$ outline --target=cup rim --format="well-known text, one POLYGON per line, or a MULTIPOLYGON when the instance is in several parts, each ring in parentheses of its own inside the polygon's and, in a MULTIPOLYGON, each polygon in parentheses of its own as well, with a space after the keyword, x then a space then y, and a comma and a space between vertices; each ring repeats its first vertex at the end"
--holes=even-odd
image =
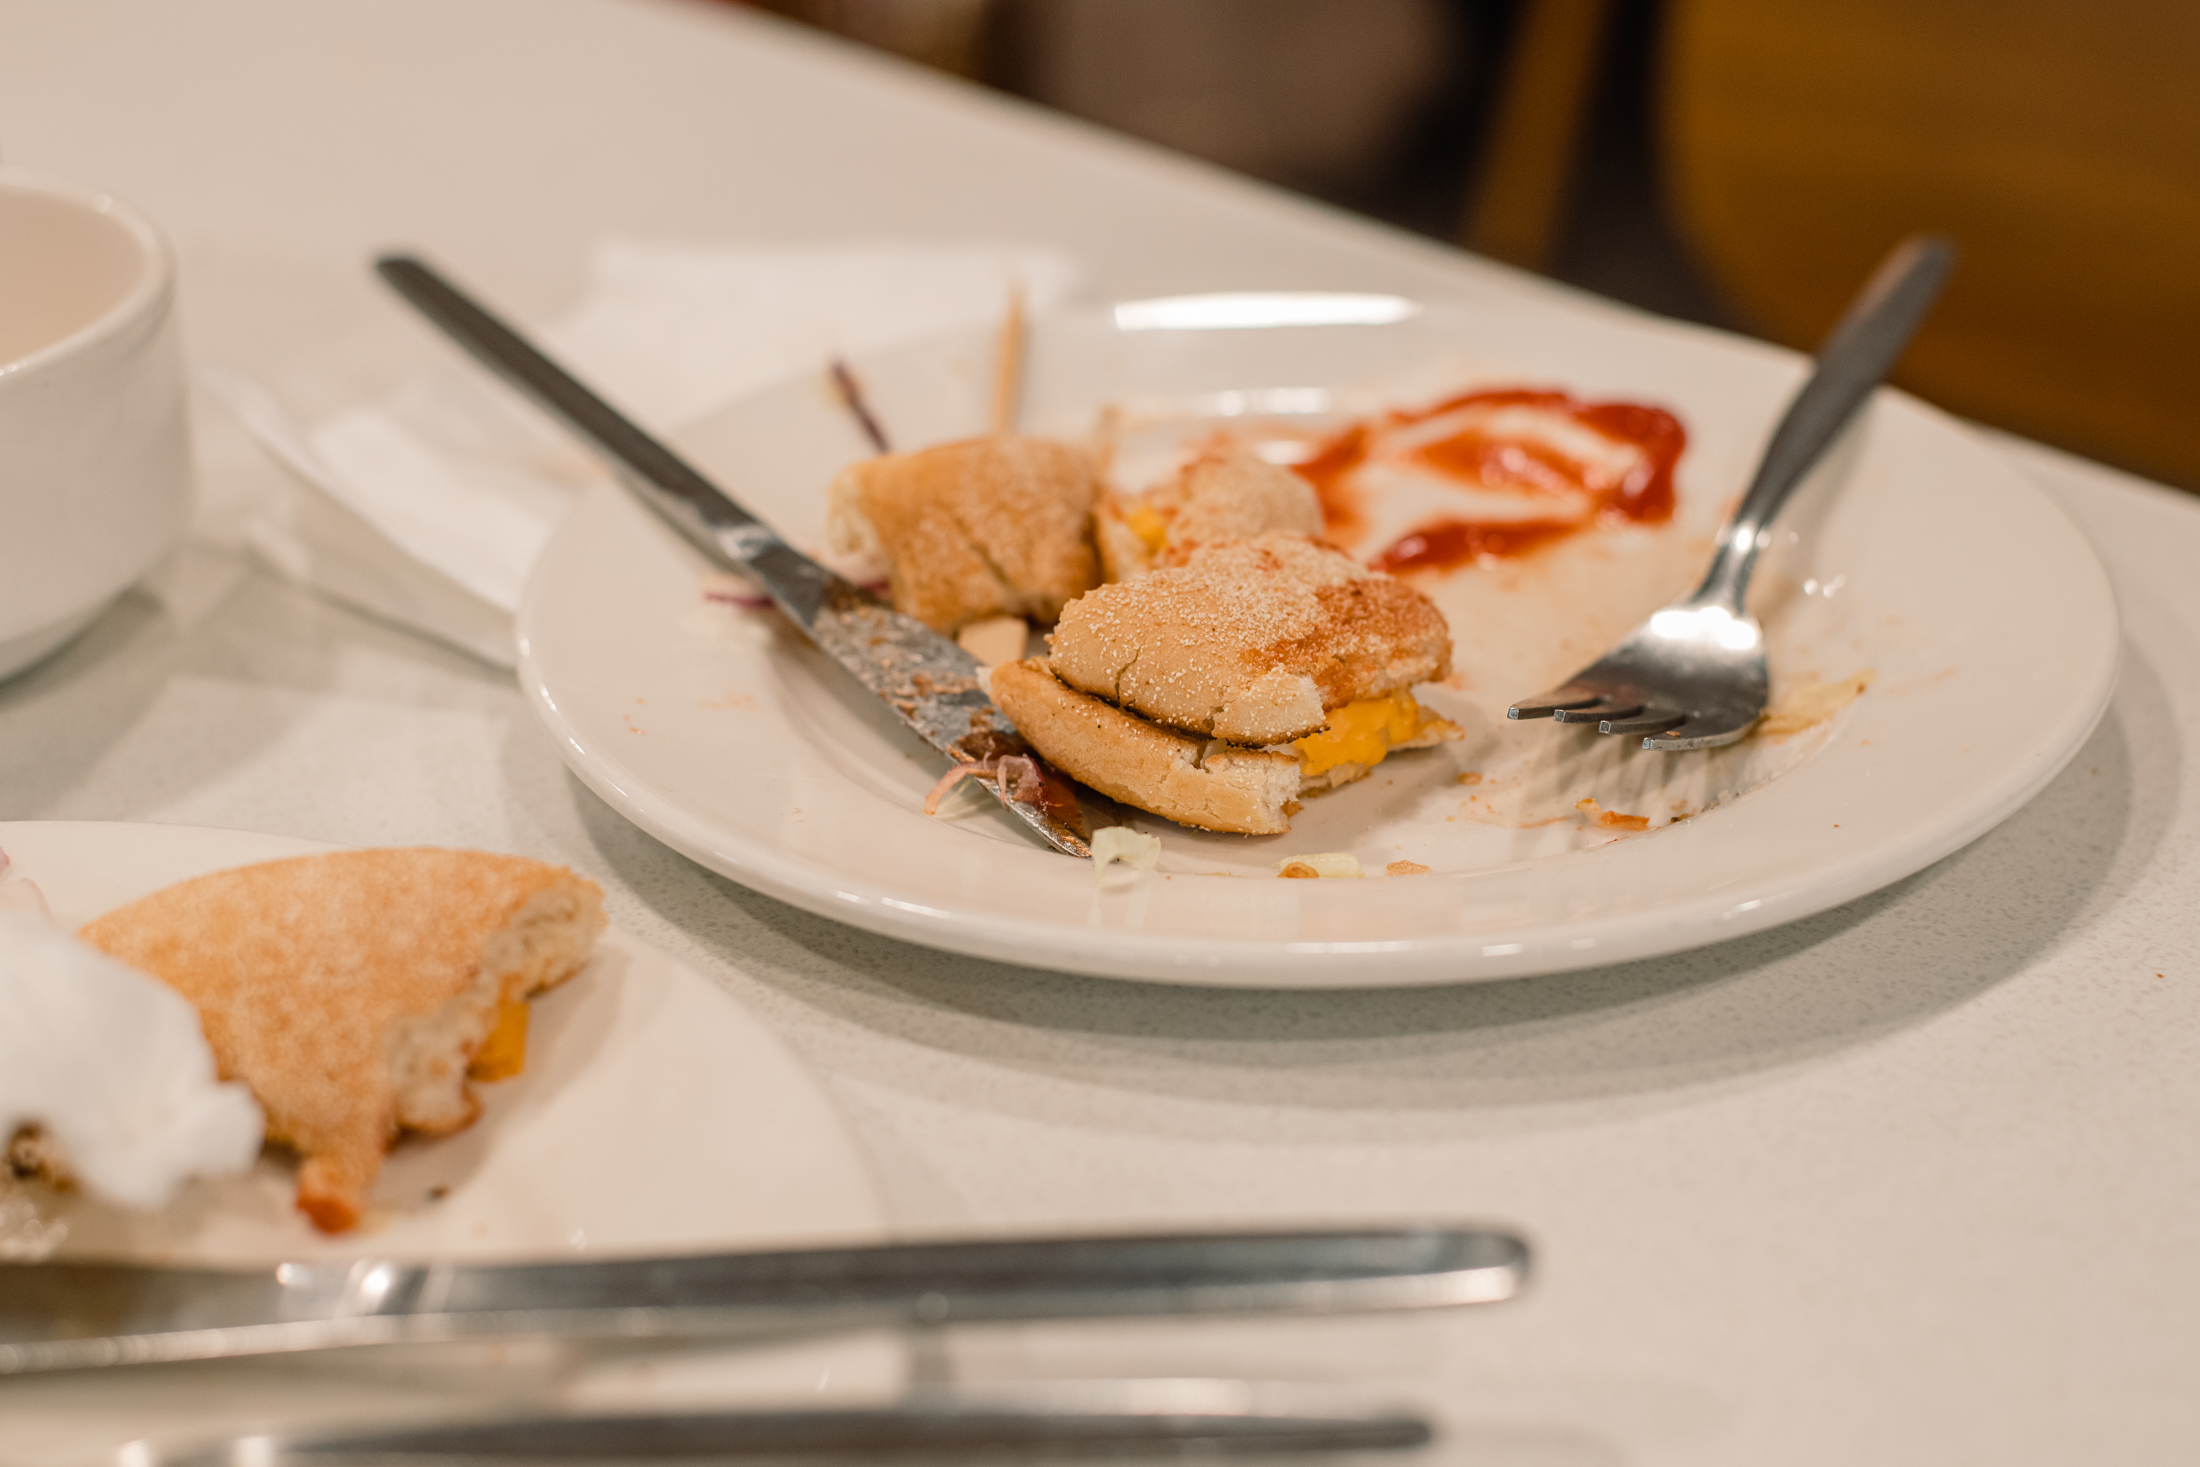
POLYGON ((108 342, 133 331, 141 321, 158 318, 174 286, 174 255, 166 238, 144 213, 111 193, 67 183, 31 169, 0 164, 0 190, 33 193, 75 204, 119 224, 139 245, 146 267, 122 298, 90 323, 24 356, 0 364, 0 387, 67 359, 92 353, 108 342))

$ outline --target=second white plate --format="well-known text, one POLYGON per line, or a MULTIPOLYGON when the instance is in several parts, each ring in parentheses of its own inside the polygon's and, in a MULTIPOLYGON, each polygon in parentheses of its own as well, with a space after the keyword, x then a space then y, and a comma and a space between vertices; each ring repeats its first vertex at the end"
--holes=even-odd
MULTIPOLYGON (((877 1240, 885 1228, 865 1164, 832 1104, 778 1039, 699 975, 662 952, 612 929, 587 970, 536 1002, 524 1073, 481 1090, 484 1113, 466 1132, 432 1141, 405 1140, 386 1162, 363 1227, 334 1237, 318 1233, 294 1207, 294 1169, 270 1158, 247 1176, 192 1185, 163 1213, 135 1215, 76 1197, 61 1204, 65 1254, 206 1265, 357 1256, 452 1259, 533 1259, 877 1240)), ((63 924, 72 927, 151 891, 210 871, 328 849, 309 842, 249 832, 162 825, 85 822, 0 822, 0 843, 18 872, 40 884, 63 924)))
MULTIPOLYGON (((1503 703, 1552 683, 1688 582, 1804 364, 1790 354, 1621 312, 1498 301, 1451 308, 1365 297, 1324 325, 1223 326, 1227 311, 1115 309, 1042 322, 1030 352, 1026 417, 1035 430, 1082 433, 1106 405, 1192 432, 1261 418, 1310 424, 1476 385, 1531 384, 1670 407, 1690 433, 1670 527, 1593 533, 1510 566, 1456 573, 1433 588, 1452 619, 1462 676, 1429 700, 1468 727, 1467 742, 1388 763, 1370 780, 1310 803, 1290 835, 1249 841, 1145 822, 1165 843, 1159 872, 1100 888, 1090 866, 1049 853, 969 796, 930 819, 920 809, 940 761, 774 618, 706 603, 704 560, 625 496, 605 489, 583 502, 541 559, 520 615, 522 685, 578 775, 633 822, 704 865, 810 911, 921 943, 1003 961, 1147 980, 1251 986, 1373 986, 1503 978, 1642 957, 1737 935, 1822 910, 1909 874, 1988 830, 2041 788, 2081 744, 2107 704, 2119 643, 2113 596, 2090 547, 2042 492, 1959 425, 1903 395, 1884 392, 1788 512, 1757 589, 1778 672, 1792 681, 1871 675, 1867 694, 1805 735, 1703 755, 1648 754, 1590 733, 1503 721, 1503 703), (1334 849, 1355 853, 1371 880, 1275 881, 1279 858, 1334 849), (1659 827, 1631 836, 1592 819, 1599 810, 1654 812, 1659 827), (1382 875, 1396 861, 1428 873, 1382 875)), ((823 486, 863 445, 821 384, 801 380, 735 405, 685 440, 696 462, 800 545, 822 542, 823 486)), ((942 340, 859 365, 897 442, 913 446, 979 432, 990 395, 988 341, 942 340)))
MULTIPOLYGON (((484 1115, 458 1136, 402 1142, 386 1163, 367 1225, 337 1238, 318 1234, 294 1208, 294 1168, 270 1157, 243 1176, 189 1184, 163 1212, 136 1216, 78 1196, 48 1209, 69 1227, 60 1255, 160 1263, 241 1265, 296 1258, 531 1259, 878 1241, 888 1233, 866 1164, 831 1101, 777 1038, 699 973, 613 928, 587 970, 536 1002, 524 1073, 483 1089, 484 1115)), ((614 1349, 565 1340, 504 1340, 0 1379, 5 1459, 22 1467, 108 1461, 126 1441, 472 1409, 521 1397, 577 1410, 886 1398, 906 1384, 906 1353, 894 1338, 873 1332, 782 1346, 650 1341, 614 1349)), ((327 849, 314 843, 252 832, 132 823, 0 822, 0 846, 71 926, 154 890, 214 870, 327 849)))

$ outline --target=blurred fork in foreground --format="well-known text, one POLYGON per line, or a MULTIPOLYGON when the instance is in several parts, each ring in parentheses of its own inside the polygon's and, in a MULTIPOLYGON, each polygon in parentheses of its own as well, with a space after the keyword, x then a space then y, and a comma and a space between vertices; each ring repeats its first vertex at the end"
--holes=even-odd
POLYGON ((816 1464, 889 1461, 1030 1463, 1096 1459, 1192 1460, 1301 1458, 1309 1454, 1408 1450, 1428 1444, 1432 1434, 1424 1419, 1409 1410, 1355 1402, 1329 1391, 1221 1379, 1031 1383, 1008 1390, 924 1392, 887 1406, 616 1415, 530 1414, 343 1426, 178 1445, 137 1442, 123 1449, 116 1467, 336 1467, 362 1463, 549 1464, 759 1462, 816 1464))

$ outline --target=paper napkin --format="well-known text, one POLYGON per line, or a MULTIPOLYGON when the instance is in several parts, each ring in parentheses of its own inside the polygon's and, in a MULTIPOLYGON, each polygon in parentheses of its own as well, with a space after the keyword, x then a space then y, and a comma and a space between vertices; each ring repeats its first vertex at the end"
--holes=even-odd
MULTIPOLYGON (((564 512, 604 471, 574 440, 482 370, 456 360, 412 380, 389 397, 300 426, 268 387, 219 366, 201 368, 202 380, 258 441, 312 490, 249 516, 245 536, 276 569, 333 597, 508 667, 515 661, 511 623, 529 570, 564 512)), ((567 317, 526 327, 544 348, 646 429, 672 435, 736 398, 794 374, 823 371, 828 361, 1001 319, 1012 285, 1036 314, 1076 296, 1083 276, 1070 257, 1042 248, 981 244, 848 243, 810 247, 672 245, 613 239, 597 247, 584 297, 567 317)))

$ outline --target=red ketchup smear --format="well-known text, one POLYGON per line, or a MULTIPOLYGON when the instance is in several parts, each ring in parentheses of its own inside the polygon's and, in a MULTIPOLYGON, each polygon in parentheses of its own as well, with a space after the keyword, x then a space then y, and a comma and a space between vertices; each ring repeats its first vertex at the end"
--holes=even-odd
POLYGON ((1324 441, 1309 458, 1294 466, 1295 471, 1314 486, 1331 538, 1345 543, 1355 539, 1362 526, 1357 487, 1348 482, 1349 475, 1366 457, 1368 427, 1364 424, 1353 424, 1324 441))
MULTIPOLYGON (((1375 556, 1370 563, 1380 570, 1448 569, 1483 559, 1518 556, 1601 521, 1664 522, 1674 508, 1673 470, 1686 444, 1685 430, 1672 414, 1656 407, 1624 402, 1583 403, 1560 391, 1518 388, 1468 392, 1419 410, 1393 412, 1375 421, 1374 429, 1396 429, 1469 407, 1529 406, 1562 413, 1608 438, 1638 446, 1643 455, 1618 483, 1591 484, 1585 467, 1544 444, 1496 435, 1475 426, 1422 447, 1414 455, 1422 466, 1470 485, 1531 495, 1591 494, 1592 512, 1582 518, 1442 519, 1418 527, 1375 556)), ((1315 487, 1331 536, 1349 542, 1364 523, 1359 490, 1350 478, 1368 456, 1371 426, 1361 422, 1336 433, 1295 469, 1315 487)))

